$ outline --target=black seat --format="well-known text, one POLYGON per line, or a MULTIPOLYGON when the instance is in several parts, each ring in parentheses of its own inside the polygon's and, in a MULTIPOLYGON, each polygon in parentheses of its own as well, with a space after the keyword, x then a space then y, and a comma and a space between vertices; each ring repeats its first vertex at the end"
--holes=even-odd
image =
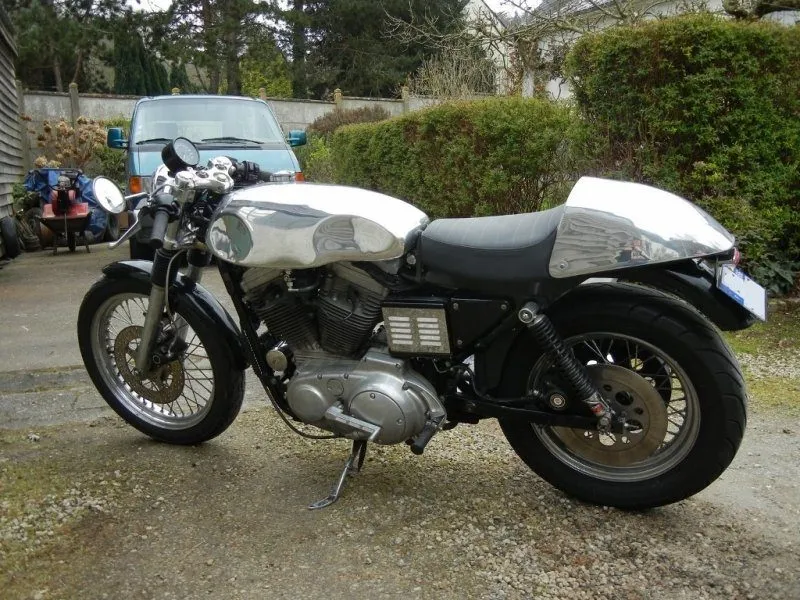
POLYGON ((421 234, 418 255, 418 259, 429 272, 446 274, 458 280, 515 283, 548 278, 548 266, 557 228, 564 210, 564 205, 545 211, 525 214, 471 218, 433 220, 421 234))

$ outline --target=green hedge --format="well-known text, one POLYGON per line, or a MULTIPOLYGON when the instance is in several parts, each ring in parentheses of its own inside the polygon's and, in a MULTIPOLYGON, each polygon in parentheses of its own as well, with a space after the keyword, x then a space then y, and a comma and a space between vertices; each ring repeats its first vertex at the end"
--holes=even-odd
POLYGON ((567 64, 580 113, 591 131, 591 153, 597 173, 650 183, 673 191, 705 207, 740 238, 752 272, 776 291, 786 291, 792 286, 792 271, 800 270, 800 28, 717 19, 711 16, 690 16, 613 29, 581 38, 568 57, 567 64))
POLYGON ((433 217, 497 214, 538 210, 564 200, 576 171, 572 149, 574 145, 566 141, 578 134, 570 108, 539 100, 515 98, 493 98, 481 101, 446 104, 411 113, 381 123, 346 126, 336 130, 331 139, 331 152, 336 182, 377 190, 412 202, 433 217))
POLYGON ((334 182, 334 175, 329 140, 335 130, 345 125, 360 123, 368 123, 382 121, 390 117, 389 111, 380 106, 373 106, 354 109, 336 109, 317 118, 307 127, 308 143, 295 151, 307 180, 317 182, 334 182))

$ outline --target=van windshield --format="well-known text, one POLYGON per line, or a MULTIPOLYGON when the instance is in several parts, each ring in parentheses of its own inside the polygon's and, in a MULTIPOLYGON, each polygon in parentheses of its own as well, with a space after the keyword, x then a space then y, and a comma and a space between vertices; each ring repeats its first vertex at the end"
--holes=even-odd
POLYGON ((265 143, 284 143, 284 138, 282 132, 270 110, 261 102, 221 98, 187 98, 144 101, 137 109, 132 127, 131 144, 148 141, 155 143, 164 143, 177 137, 185 137, 198 144, 205 140, 224 138, 226 143, 232 138, 265 143))

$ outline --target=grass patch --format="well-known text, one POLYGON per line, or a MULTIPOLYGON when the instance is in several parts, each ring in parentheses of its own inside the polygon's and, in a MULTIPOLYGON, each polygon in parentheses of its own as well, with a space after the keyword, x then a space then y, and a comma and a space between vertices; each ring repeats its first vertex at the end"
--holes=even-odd
POLYGON ((779 409, 784 415, 800 416, 800 380, 796 379, 779 377, 768 377, 759 379, 747 378, 748 387, 751 403, 756 409, 779 409))
POLYGON ((800 349, 800 302, 775 301, 770 303, 768 313, 768 320, 765 324, 760 322, 745 330, 726 334, 726 339, 737 353, 745 353, 753 355, 766 354, 784 349, 800 349))

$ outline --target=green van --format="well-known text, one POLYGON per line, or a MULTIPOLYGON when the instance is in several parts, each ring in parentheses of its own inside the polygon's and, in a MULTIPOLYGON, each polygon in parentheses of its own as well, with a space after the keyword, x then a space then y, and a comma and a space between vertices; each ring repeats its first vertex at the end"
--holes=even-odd
MULTIPOLYGON (((126 139, 122 128, 110 128, 107 134, 108 147, 126 150, 127 194, 149 192, 153 172, 161 163, 161 150, 165 144, 177 137, 185 137, 193 141, 200 151, 201 163, 215 156, 223 155, 258 163, 262 170, 271 172, 286 171, 293 173, 296 180, 304 179, 292 147, 306 144, 306 133, 300 130, 291 131, 286 138, 270 106, 264 100, 243 97, 208 95, 173 95, 143 98, 136 103, 132 115, 130 136, 126 139)), ((136 238, 131 240, 131 258, 152 258, 152 251, 138 242, 146 237, 147 223, 136 238)))

